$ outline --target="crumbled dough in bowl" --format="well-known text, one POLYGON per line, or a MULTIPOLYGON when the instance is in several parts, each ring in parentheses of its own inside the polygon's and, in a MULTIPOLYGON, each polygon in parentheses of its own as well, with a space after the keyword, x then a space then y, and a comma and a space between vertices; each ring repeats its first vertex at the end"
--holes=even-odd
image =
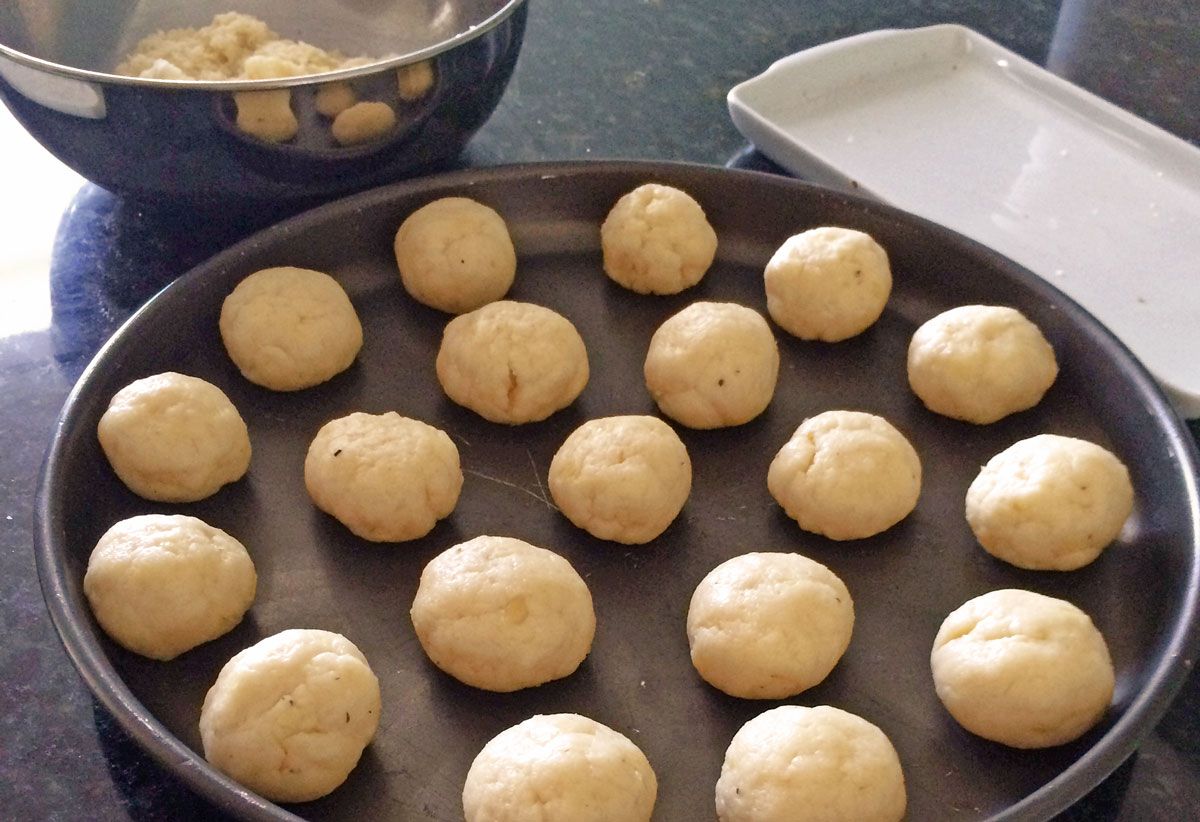
POLYGON ((932 645, 931 668, 937 695, 954 719, 973 734, 1017 748, 1041 748, 1060 745, 1080 737, 1100 720, 1110 704, 1115 686, 1114 670, 1105 640, 1086 613, 1069 602, 1022 589, 996 590, 970 600, 946 617, 932 645))
POLYGON ((1114 454, 1099 445, 1075 438, 1045 434, 1019 441, 991 459, 972 482, 966 495, 966 517, 978 541, 990 554, 1019 567, 1036 570, 1073 570, 1091 563, 1118 536, 1133 507, 1134 493, 1128 470, 1114 454))
POLYGON ((573 403, 589 381, 589 366, 585 343, 569 319, 550 309, 529 303, 500 300, 455 318, 446 325, 436 360, 437 376, 448 398, 495 423, 517 424, 538 421, 573 403))
POLYGON ((642 185, 621 197, 608 214, 601 227, 601 240, 604 270, 612 280, 637 293, 666 295, 677 293, 698 283, 713 263, 717 247, 717 236, 699 204, 686 192, 669 186, 651 183, 642 185))
POLYGON ((653 334, 644 364, 644 377, 648 390, 663 413, 682 424, 698 430, 740 425, 753 419, 766 409, 774 394, 779 368, 778 347, 766 320, 752 308, 732 303, 696 302, 667 319, 653 334))
POLYGON ((809 707, 786 705, 766 711, 743 725, 729 744, 716 787, 716 813, 720 822, 897 822, 905 816, 907 802, 904 776, 898 756, 888 737, 877 726, 853 714, 830 706, 809 707))
POLYGON ((514 538, 482 536, 454 546, 435 557, 424 568, 410 614, 419 641, 434 665, 463 682, 488 691, 508 692, 534 686, 572 674, 590 651, 595 629, 595 616, 588 586, 564 557, 514 538))
POLYGON ((227 396, 217 386, 198 378, 173 372, 166 372, 134 381, 116 393, 98 423, 98 439, 116 475, 136 494, 150 500, 169 502, 192 502, 211 496, 224 485, 239 479, 246 473, 252 456, 247 426, 227 396))
POLYGON ((380 684, 361 651, 344 636, 321 629, 291 629, 272 635, 237 654, 224 665, 202 704, 199 727, 205 758, 215 767, 263 797, 278 802, 307 802, 329 794, 346 780, 375 734, 381 714, 380 684))
POLYGON ((239 623, 255 598, 257 579, 254 565, 244 546, 225 532, 191 516, 148 514, 121 520, 108 529, 92 550, 82 585, 93 612, 105 633, 125 648, 154 659, 167 660, 228 632, 239 623))
POLYGON ((465 822, 650 822, 657 795, 657 780, 648 760, 640 749, 625 736, 589 718, 574 714, 537 715, 504 731, 489 741, 475 758, 464 782, 463 795, 465 822))
POLYGON ((549 488, 556 505, 569 520, 595 537, 627 544, 644 544, 658 537, 680 513, 690 493, 692 478, 691 462, 684 445, 672 428, 657 417, 630 415, 589 420, 571 433, 553 457, 549 471, 549 488))
POLYGON ((349 367, 362 347, 363 336, 361 324, 347 294, 337 281, 322 272, 292 267, 278 267, 258 271, 243 279, 224 300, 219 321, 221 336, 228 353, 243 375, 252 382, 277 391, 294 391, 322 383, 349 367))
POLYGON ((854 623, 854 604, 844 582, 827 567, 796 553, 748 553, 725 561, 712 570, 694 590, 687 616, 687 633, 692 662, 701 677, 725 693, 741 698, 783 699, 805 691, 824 680, 843 655, 850 641, 854 623))

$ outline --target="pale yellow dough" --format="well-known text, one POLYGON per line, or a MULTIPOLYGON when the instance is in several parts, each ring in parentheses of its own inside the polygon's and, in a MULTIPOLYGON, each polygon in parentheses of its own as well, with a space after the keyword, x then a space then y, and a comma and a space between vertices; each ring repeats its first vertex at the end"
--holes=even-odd
POLYGON ((1038 328, 1016 309, 999 306, 969 305, 951 309, 936 316, 920 326, 911 339, 907 356, 907 370, 910 387, 930 411, 976 424, 987 424, 1036 405, 1057 378, 1058 368, 1054 350, 1038 328))
POLYGON ((650 822, 657 795, 657 779, 643 752, 625 736, 593 720, 576 714, 536 715, 498 734, 484 746, 472 763, 464 783, 463 800, 465 822, 650 822))
POLYGON ((779 368, 779 352, 773 335, 765 319, 753 309, 733 303, 696 302, 666 320, 652 336, 644 364, 644 377, 648 390, 663 413, 682 424, 699 430, 739 425, 754 419, 766 409, 774 394, 779 368))
POLYGON ((805 420, 778 453, 769 467, 767 480, 770 493, 801 528, 837 540, 861 539, 884 531, 906 517, 914 508, 920 494, 922 471, 918 455, 905 436, 879 415, 834 409, 805 420))
POLYGON ((236 627, 254 600, 257 578, 253 562, 242 544, 225 532, 191 516, 150 514, 132 517, 116 523, 105 532, 92 551, 84 578, 84 591, 93 612, 105 633, 125 648, 154 659, 169 660, 236 627))
POLYGON ((336 114, 331 127, 332 136, 342 146, 358 145, 380 139, 386 135, 394 128, 397 118, 394 110, 387 103, 378 101, 362 101, 350 105, 336 114))
POLYGON ((746 723, 734 736, 726 752, 716 790, 716 811, 719 822, 898 822, 904 817, 907 804, 904 776, 897 753, 887 736, 875 725, 851 713, 829 706, 808 707, 788 705, 768 710, 746 723))
POLYGON ((403 221, 395 236, 394 250, 403 286, 414 299, 430 307, 453 314, 465 313, 502 298, 514 282, 517 261, 514 247, 504 220, 494 209, 466 197, 448 197, 436 200, 416 210, 403 221))
POLYGON ((841 658, 849 644, 854 624, 854 604, 844 582, 827 567, 803 556, 790 553, 747 553, 723 562, 710 572, 694 590, 687 616, 687 632, 692 662, 703 679, 729 695, 746 698, 781 699, 798 694, 822 682, 841 658))
POLYGON ((595 629, 595 617, 588 587, 566 558, 512 537, 482 536, 456 545, 435 557, 424 568, 410 614, 418 639, 434 665, 465 683, 488 691, 507 692, 535 686, 572 674, 590 651, 595 629))
POLYGON ((252 382, 277 391, 293 391, 313 386, 326 381, 351 366, 363 343, 361 323, 345 291, 335 279, 321 272, 296 267, 276 267, 255 272, 241 281, 223 302, 219 324, 222 339, 228 353, 243 375, 252 382))
POLYGON ((687 193, 674 187, 657 184, 644 184, 621 197, 608 214, 601 227, 601 241, 604 270, 610 278, 624 287, 643 294, 675 294, 698 283, 713 263, 717 247, 717 235, 707 219, 701 206, 687 193))
POLYGON ((858 335, 877 321, 886 305, 893 284, 887 252, 869 235, 860 231, 838 227, 817 227, 789 237, 775 253, 765 268, 764 279, 769 315, 785 330, 802 339, 836 342, 858 335))
POLYGON ((198 378, 173 372, 166 372, 137 380, 116 393, 98 424, 98 438, 114 471, 133 492, 149 500, 170 502, 194 502, 212 495, 224 485, 239 479, 246 473, 252 456, 247 426, 227 396, 217 386, 198 378))
POLYGON ((541 420, 574 402, 589 380, 589 365, 584 341, 570 321, 549 308, 522 302, 498 301, 452 319, 445 328, 435 364, 439 382, 450 399, 496 423, 517 424, 541 420))
POLYGON ((626 544, 643 544, 656 538, 671 524, 683 508, 691 489, 692 468, 685 446, 671 427, 658 418, 647 416, 615 416, 588 421, 572 432, 553 457, 549 471, 549 488, 555 502, 564 515, 576 525, 596 537, 626 544))
POLYGON ((282 802, 306 802, 327 795, 344 782, 376 733, 381 713, 380 684, 361 651, 344 636, 323 630, 291 629, 272 635, 237 654, 224 665, 202 704, 199 727, 205 758, 215 767, 267 799, 282 802))
POLYGON ((395 542, 417 539, 427 534, 437 522, 452 513, 464 482, 457 449, 446 433, 423 422, 391 412, 379 415, 357 412, 325 423, 312 441, 305 460, 304 477, 307 490, 317 507, 336 518, 355 534, 370 541, 395 542))
POLYGON ((966 495, 966 517, 978 541, 990 554, 1019 567, 1036 570, 1073 570, 1091 563, 1118 536, 1133 507, 1134 493, 1128 470, 1114 454, 1097 444, 1074 438, 1046 434, 1019 441, 991 459, 971 484, 966 495))
POLYGON ((936 636, 931 654, 931 668, 937 695, 954 719, 973 734, 1017 748, 1043 748, 1071 742, 1092 728, 1106 712, 1114 693, 1115 676, 1107 645, 1087 614, 1069 602, 1023 590, 996 590, 967 601, 946 618, 936 636))

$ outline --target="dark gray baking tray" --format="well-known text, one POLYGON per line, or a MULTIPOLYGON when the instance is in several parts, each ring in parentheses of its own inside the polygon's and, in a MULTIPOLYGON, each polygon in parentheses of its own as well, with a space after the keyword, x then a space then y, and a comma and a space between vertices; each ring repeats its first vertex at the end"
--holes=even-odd
POLYGON ((703 684, 690 666, 683 623, 692 588, 721 560, 751 550, 799 550, 842 575, 855 600, 858 620, 848 653, 826 682, 789 702, 837 705, 873 721, 892 737, 906 771, 911 819, 1047 818, 1082 796, 1126 758, 1165 710, 1195 656, 1200 546, 1196 456, 1192 440, 1143 369, 1107 331, 1052 287, 978 244, 893 208, 772 176, 689 165, 591 162, 465 171, 368 192, 299 216, 244 241, 186 275, 147 304, 106 345, 76 386, 58 423, 39 487, 37 557, 47 603, 66 647, 91 689, 139 743, 202 794, 247 819, 459 819, 461 781, 478 749, 497 732, 537 712, 582 712, 628 735, 645 750, 661 781, 656 819, 713 819, 713 791, 725 747, 741 723, 777 703, 733 700, 703 684), (662 320, 695 299, 733 300, 766 311, 760 272, 773 251, 789 234, 820 224, 841 224, 873 233, 892 256, 896 288, 881 321, 860 337, 837 344, 805 343, 778 333, 783 363, 775 401, 761 419, 715 433, 679 430, 694 462, 694 491, 679 520, 653 544, 633 549, 589 538, 554 511, 545 489, 548 462, 568 432, 587 418, 620 413, 655 413, 640 376, 647 339, 662 320), (417 304, 401 289, 390 246, 403 216, 433 198, 454 194, 474 197, 497 208, 509 222, 521 263, 511 297, 551 306, 575 322, 588 346, 593 378, 577 403, 542 423, 512 428, 489 423, 445 400, 435 379, 434 358, 446 316, 417 304), (292 626, 341 631, 360 646, 381 679, 385 709, 377 738, 347 782, 325 800, 281 809, 246 792, 208 767, 199 753, 197 722, 202 698, 225 660, 261 637, 292 626), (1023 587, 1071 600, 1090 613, 1109 641, 1118 674, 1115 704, 1100 726, 1075 743, 1045 751, 1016 751, 972 737, 957 727, 937 702, 928 670, 929 647, 944 615, 972 596, 1000 587, 1023 587), (432 668, 415 639, 407 613, 422 565, 446 546, 482 533, 516 536, 563 553, 589 581, 599 620, 593 653, 574 676, 536 689, 500 696, 465 687, 432 668), (117 648, 96 629, 80 587, 88 555, 100 534, 117 519, 153 510, 189 512, 231 532, 247 545, 261 574, 258 598, 246 620, 230 634, 168 663, 148 661, 117 648), (1137 490, 1136 510, 1121 540, 1090 567, 1068 574, 1023 572, 992 559, 976 546, 962 514, 965 490, 981 464, 1014 441, 1044 431, 1103 442, 1128 462, 1137 490), (309 504, 301 469, 308 442, 323 421, 355 410, 400 412, 443 426, 459 445, 467 481, 457 510, 425 539, 397 546, 363 543, 309 504), (774 504, 764 485, 768 461, 804 417, 837 407, 881 413, 907 434, 924 460, 925 480, 920 502, 909 519, 874 539, 838 544, 800 531, 774 504), (168 507, 140 500, 120 485, 103 458, 93 431, 112 393, 135 378, 170 368, 202 377, 224 388, 249 423, 254 454, 248 477, 200 503, 168 507), (929 414, 907 389, 904 350, 918 323, 964 302, 1015 305, 1041 326, 1058 352, 1062 374, 1038 408, 980 428, 929 414), (287 264, 326 270, 343 282, 362 318, 367 342, 356 365, 324 386, 293 394, 273 394, 242 379, 225 354, 216 328, 220 303, 237 281, 258 268, 287 264), (598 225, 620 194, 647 180, 688 189, 704 206, 720 238, 717 261, 701 285, 673 298, 634 295, 607 281, 600 268, 598 225))

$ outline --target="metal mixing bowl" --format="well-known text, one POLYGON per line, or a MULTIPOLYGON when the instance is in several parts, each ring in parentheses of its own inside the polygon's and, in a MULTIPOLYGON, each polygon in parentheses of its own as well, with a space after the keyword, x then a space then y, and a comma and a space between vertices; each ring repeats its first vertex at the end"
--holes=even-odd
POLYGON ((523 0, 223 0, 10 0, 0 5, 0 96, 18 119, 48 150, 88 179, 112 191, 199 203, 245 202, 288 203, 321 199, 399 179, 454 157, 495 108, 512 73, 524 33, 527 8, 523 0), (198 81, 131 78, 114 74, 114 67, 145 36, 164 29, 203 26, 230 8, 259 17, 282 36, 350 54, 379 57, 366 65, 317 75, 254 81, 198 81), (386 103, 394 114, 394 125, 363 142, 343 144, 333 137, 332 119, 316 110, 320 90, 337 83, 349 84, 358 99, 386 103), (270 97, 292 110, 294 136, 262 135, 238 117, 239 107, 270 97), (422 73, 426 82, 404 82, 414 72, 422 73))

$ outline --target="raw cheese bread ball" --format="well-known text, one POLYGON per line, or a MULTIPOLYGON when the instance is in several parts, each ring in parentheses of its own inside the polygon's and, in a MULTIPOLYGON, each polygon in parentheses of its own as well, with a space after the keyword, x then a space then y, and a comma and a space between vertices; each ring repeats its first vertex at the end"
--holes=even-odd
POLYGON ((516 254, 504 220, 494 209, 470 199, 462 197, 449 197, 434 201, 412 213, 401 225, 395 237, 394 250, 403 285, 412 297, 423 304, 449 313, 458 314, 473 310, 503 297, 514 282, 516 267, 516 254))
POLYGON ((697 302, 666 320, 652 336, 644 366, 644 376, 648 390, 663 413, 680 423, 693 428, 706 429, 740 425, 763 413, 773 397, 779 368, 778 348, 766 320, 753 309, 733 303, 697 302))
POLYGON ((836 342, 858 335, 876 322, 886 305, 892 285, 890 264, 885 250, 867 233, 840 227, 820 227, 811 229, 789 238, 773 255, 764 272, 768 311, 773 319, 788 332, 802 339, 836 342))
POLYGON ((918 328, 910 342, 907 359, 909 385, 929 410, 950 417, 978 424, 987 424, 1036 405, 1057 378, 1058 368, 1053 349, 1036 325, 1015 309, 998 306, 968 305, 951 309, 934 317, 918 328))
POLYGON ((542 420, 573 402, 589 381, 589 367, 585 344, 571 321, 550 309, 529 303, 498 301, 452 319, 445 328, 436 363, 437 376, 448 398, 493 422, 515 424, 542 420))
POLYGON ((549 471, 549 490, 560 511, 577 526, 598 538, 629 544, 645 544, 660 535, 680 512, 691 490, 692 468, 685 446, 671 427, 658 418, 647 416, 617 416, 588 421, 572 432, 553 457, 549 471))
POLYGON ((595 618, 590 594, 586 584, 566 559, 552 552, 509 537, 481 536, 448 549, 425 566, 411 610, 413 625, 422 647, 437 667, 468 685, 491 691, 508 692, 534 686, 572 674, 589 653, 595 630, 595 618))
POLYGON ((394 111, 388 103, 377 101, 363 101, 351 105, 338 113, 331 126, 331 132, 334 138, 340 145, 347 146, 360 144, 379 139, 384 136, 394 128, 397 119, 394 111))
POLYGON ((351 532, 367 540, 393 542, 417 539, 427 534, 437 522, 450 514, 457 503, 463 482, 458 451, 447 434, 431 425, 390 412, 378 415, 357 412, 324 424, 310 445, 305 462, 305 486, 317 507, 341 521, 351 532))
POLYGON ((771 462, 767 476, 769 492, 801 528, 839 541, 873 536, 895 525, 913 510, 920 494, 922 471, 918 455, 906 438, 882 417, 862 412, 835 410, 805 420, 771 462))
POLYGON ((589 718, 573 714, 537 715, 500 733, 486 744, 471 765, 462 790, 465 822, 649 822, 657 796, 656 776, 642 751, 625 736, 589 718))
POLYGON ((766 711, 743 725, 728 746, 716 788, 716 809, 719 822, 898 822, 904 817, 907 801, 903 771, 895 750, 887 736, 875 725, 853 714, 828 706, 807 707, 788 705, 766 711))
POLYGON ((98 424, 98 439, 115 473, 133 492, 147 499, 168 502, 189 502, 203 499, 246 474, 252 454, 247 426, 227 396, 214 385, 198 378, 172 372, 166 372, 134 381, 116 393, 98 424))
POLYGON ((684 191, 666 185, 645 184, 622 196, 609 213, 600 230, 604 270, 617 283, 636 292, 646 294, 675 294, 698 283, 713 262, 717 246, 717 237, 699 204, 684 191))
POLYGON ((84 578, 84 590, 94 615, 106 634, 123 647, 153 659, 167 660, 226 633, 239 623, 254 599, 257 579, 253 562, 243 545, 227 533, 191 516, 150 514, 122 520, 107 530, 93 549, 84 578))
POLYGON ((291 629, 275 634, 238 653, 225 664, 203 702, 199 724, 205 757, 212 765, 246 787, 276 802, 305 802, 327 795, 344 782, 377 730, 381 711, 380 684, 360 650, 341 634, 312 629, 291 629))
POLYGON ((1023 590, 997 590, 970 600, 946 617, 935 639, 931 655, 932 674, 939 699, 962 726, 976 735, 1017 748, 1041 748, 1063 744, 1079 737, 1095 725, 1106 711, 1114 693, 1115 675, 1106 643, 1086 613, 1068 602, 1023 590))
POLYGON ((233 97, 236 108, 236 123, 240 131, 267 142, 280 143, 293 139, 299 131, 299 122, 291 106, 291 92, 288 88, 253 91, 234 92, 233 97))
POLYGON ((968 488, 966 499, 966 517, 978 541, 990 554, 1019 567, 1037 570, 1075 570, 1093 561, 1117 537, 1133 508, 1133 489, 1127 468, 1114 454, 1099 445, 1079 439, 1047 434, 1020 441, 991 459, 968 488))
POLYGON ((848 647, 854 623, 854 604, 842 580, 825 566, 803 556, 789 553, 750 553, 729 559, 710 572, 693 592, 687 617, 687 633, 693 664, 703 679, 731 696, 747 698, 784 699, 823 682, 848 647))
POLYGON ((223 302, 219 325, 222 339, 231 358, 245 377, 256 384, 278 391, 298 390, 322 383, 350 366, 361 348, 363 337, 360 321, 346 293, 338 282, 327 274, 303 268, 278 267, 258 271, 243 279, 223 302))

